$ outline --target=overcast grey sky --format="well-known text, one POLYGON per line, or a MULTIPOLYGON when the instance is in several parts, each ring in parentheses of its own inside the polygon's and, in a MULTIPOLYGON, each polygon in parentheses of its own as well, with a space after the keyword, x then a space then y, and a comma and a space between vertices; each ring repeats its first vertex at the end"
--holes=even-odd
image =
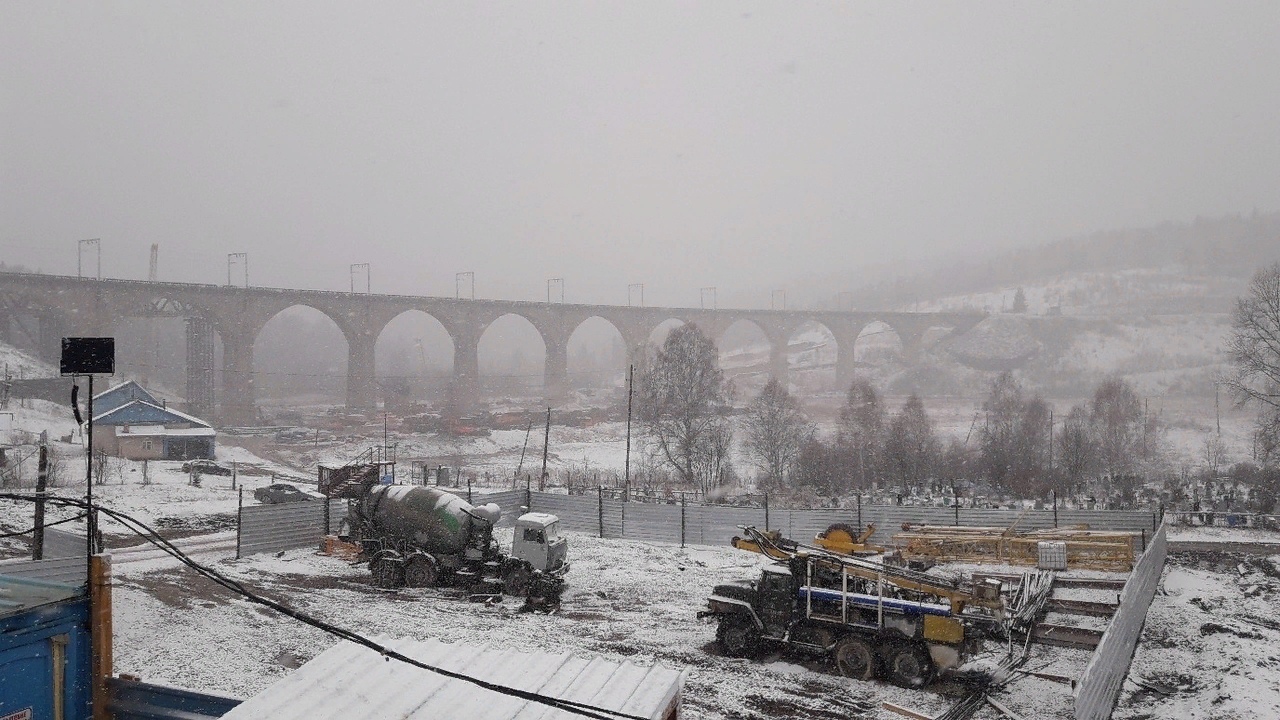
POLYGON ((478 296, 518 299, 543 298, 546 278, 565 276, 567 301, 624 303, 627 283, 644 282, 648 304, 697 305, 699 286, 718 285, 722 299, 767 306, 773 285, 802 297, 809 277, 854 274, 857 267, 967 249, 1039 242, 1095 230, 1280 206, 1280 3, 1176 2, 1018 3, 721 2, 633 3, 26 2, 0 0, 0 258, 74 274, 77 238, 102 237, 104 275, 145 278, 150 244, 160 243, 160 279, 225 283, 227 252, 248 251, 253 284, 346 289, 349 262, 371 262, 375 291, 453 294, 455 271, 475 270, 478 296))

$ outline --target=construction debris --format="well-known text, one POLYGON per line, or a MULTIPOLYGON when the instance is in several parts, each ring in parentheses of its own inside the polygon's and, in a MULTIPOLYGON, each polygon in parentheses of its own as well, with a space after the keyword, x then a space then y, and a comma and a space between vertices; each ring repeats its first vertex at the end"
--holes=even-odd
POLYGON ((1065 543, 1067 568, 1122 572, 1131 571, 1135 558, 1135 533, 1092 531, 1085 528, 1062 528, 1017 532, 1010 528, 942 526, 904 526, 904 532, 894 535, 893 540, 904 560, 1006 564, 1036 566, 1040 558, 1040 542, 1065 543))

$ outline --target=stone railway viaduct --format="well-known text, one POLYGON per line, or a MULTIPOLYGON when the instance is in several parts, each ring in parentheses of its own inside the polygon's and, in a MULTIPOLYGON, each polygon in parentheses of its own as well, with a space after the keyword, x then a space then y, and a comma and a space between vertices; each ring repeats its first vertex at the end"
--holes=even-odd
MULTIPOLYGON (((769 366, 773 376, 786 379, 788 340, 806 323, 817 323, 831 331, 837 346, 836 375, 841 386, 853 379, 855 341, 866 326, 879 320, 897 333, 908 360, 917 354, 929 329, 942 328, 961 334, 983 320, 983 314, 903 312, 703 309, 570 304, 392 295, 85 278, 35 274, 0 273, 0 329, 7 331, 12 317, 37 317, 40 354, 56 361, 62 336, 110 336, 117 321, 132 317, 181 317, 198 320, 188 323, 188 348, 192 347, 192 327, 206 327, 217 333, 223 346, 222 395, 217 418, 226 425, 250 424, 256 420, 253 353, 255 340, 266 323, 282 310, 301 305, 320 311, 334 322, 346 338, 348 350, 347 406, 356 411, 376 408, 375 343, 388 323, 403 313, 417 310, 437 320, 451 336, 454 350, 452 393, 455 406, 464 410, 477 399, 479 386, 478 344, 487 326, 508 313, 524 318, 541 334, 545 347, 544 393, 552 399, 567 390, 569 338, 588 318, 599 317, 613 325, 624 340, 632 363, 641 360, 652 331, 669 319, 692 323, 717 339, 734 323, 745 320, 759 327, 771 346, 769 366)), ((212 396, 212 362, 204 369, 212 396)), ((187 377, 191 377, 193 360, 189 351, 187 377)))

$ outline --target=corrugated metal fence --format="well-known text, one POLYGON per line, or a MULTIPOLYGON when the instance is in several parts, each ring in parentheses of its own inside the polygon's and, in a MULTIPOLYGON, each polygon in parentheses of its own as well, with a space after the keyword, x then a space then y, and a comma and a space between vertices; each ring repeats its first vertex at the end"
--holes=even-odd
POLYGON ((845 509, 794 509, 625 502, 594 494, 573 496, 539 492, 511 491, 488 496, 477 496, 477 501, 493 501, 502 506, 505 520, 517 514, 520 506, 527 505, 532 510, 559 515, 564 529, 645 541, 724 546, 747 525, 780 530, 786 537, 806 541, 833 524, 844 523, 860 528, 871 522, 878 527, 871 541, 885 543, 905 525, 947 525, 1008 527, 1016 523, 1018 529, 1029 530, 1084 524, 1095 530, 1130 531, 1150 537, 1158 525, 1157 513, 1142 511, 1032 510, 944 508, 888 505, 866 505, 845 509))
MULTIPOLYGON (((240 507, 237 538, 237 558, 257 553, 281 551, 310 546, 317 546, 321 538, 328 533, 324 502, 294 502, 275 504, 253 505, 240 507)), ((335 530, 347 511, 347 500, 329 500, 329 523, 335 530)))
MULTIPOLYGON (((985 526, 1008 527, 1016 522, 1019 529, 1035 529, 1084 524, 1094 529, 1142 532, 1149 536, 1157 525, 1157 514, 1143 511, 1020 510, 997 509, 961 509, 868 504, 846 509, 795 509, 626 502, 598 494, 576 495, 517 490, 485 494, 473 493, 470 499, 473 504, 495 503, 503 510, 500 525, 507 526, 525 509, 558 515, 563 529, 594 534, 601 537, 684 544, 727 546, 743 525, 780 530, 785 536, 805 542, 834 523, 846 523, 858 528, 872 522, 878 527, 871 540, 884 543, 905 524, 985 526)), ((314 545, 328 530, 324 526, 323 502, 244 506, 240 511, 237 557, 263 552, 275 552, 314 545)), ((330 505, 330 526, 335 532, 347 511, 345 500, 331 500, 330 505)), ((468 492, 462 488, 457 494, 467 498, 468 492)))
POLYGON ((7 575, 21 578, 74 585, 84 585, 87 580, 87 562, 83 547, 78 557, 66 557, 36 561, 7 561, 0 564, 0 575, 7 575))
POLYGON ((1080 720, 1106 720, 1110 718, 1125 678, 1148 611, 1161 577, 1166 555, 1165 526, 1158 530, 1148 548, 1136 565, 1122 592, 1119 607, 1088 664, 1075 691, 1075 719, 1080 720))
POLYGON ((0 564, 0 574, 30 579, 76 585, 85 584, 87 575, 86 542, 84 534, 65 531, 51 527, 44 530, 44 548, 43 559, 38 561, 26 560, 7 561, 0 564))

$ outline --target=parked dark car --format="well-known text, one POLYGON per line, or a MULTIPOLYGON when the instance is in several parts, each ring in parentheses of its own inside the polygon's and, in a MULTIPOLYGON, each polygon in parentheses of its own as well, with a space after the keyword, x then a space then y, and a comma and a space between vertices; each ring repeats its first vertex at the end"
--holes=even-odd
POLYGON ((324 498, 321 494, 312 490, 304 490, 288 483, 278 483, 256 489, 253 496, 261 503, 272 504, 313 500, 324 498))
POLYGON ((233 474, 231 469, 216 463, 210 460, 198 459, 182 463, 181 470, 185 473, 190 473, 193 469, 200 474, 205 475, 215 475, 230 476, 233 474))

